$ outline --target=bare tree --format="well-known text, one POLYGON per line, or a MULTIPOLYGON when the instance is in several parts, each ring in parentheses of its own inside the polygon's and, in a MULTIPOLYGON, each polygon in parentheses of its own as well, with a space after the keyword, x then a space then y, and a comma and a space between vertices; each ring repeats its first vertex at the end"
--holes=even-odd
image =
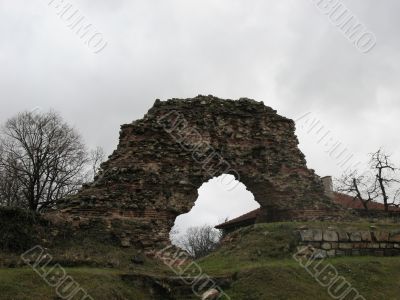
POLYGON ((389 211, 389 206, 398 206, 398 203, 396 203, 397 192, 393 189, 395 185, 400 183, 400 181, 397 176, 397 172, 399 169, 393 164, 391 160, 391 156, 386 153, 380 148, 378 151, 372 154, 370 162, 371 168, 376 169, 376 185, 378 185, 380 190, 380 196, 385 206, 385 211, 389 211))
MULTIPOLYGON (((14 197, 25 206, 34 211, 54 207, 58 200, 70 194, 75 193, 84 181, 88 160, 87 152, 79 134, 61 119, 58 114, 53 112, 43 113, 25 112, 19 114, 6 122, 1 131, 0 142, 1 147, 0 164, 1 178, 7 177, 3 181, 1 193, 6 194, 10 189, 8 204, 12 204, 14 197)), ((18 206, 23 206, 19 202, 18 206)))
POLYGON ((337 191, 352 195, 355 200, 359 200, 367 211, 368 209, 368 204, 372 201, 377 201, 381 200, 384 205, 385 211, 388 211, 390 206, 399 206, 400 194, 400 189, 397 171, 399 170, 390 160, 390 155, 380 149, 372 154, 369 163, 369 169, 361 174, 358 170, 352 170, 342 175, 337 182, 337 191))
POLYGON ((375 201, 378 196, 377 189, 374 177, 371 177, 369 173, 364 173, 359 175, 357 171, 350 171, 350 172, 343 174, 341 178, 337 182, 337 191, 352 195, 354 199, 360 201, 365 209, 368 210, 368 205, 371 201, 375 201))
POLYGON ((197 259, 198 258, 203 257, 207 255, 213 251, 218 247, 221 237, 220 231, 215 229, 209 225, 205 225, 198 227, 192 227, 188 228, 185 235, 178 240, 178 245, 186 251, 193 257, 197 259))
POLYGON ((96 147, 96 149, 90 151, 89 160, 90 160, 92 175, 92 179, 95 177, 100 169, 100 165, 105 161, 106 156, 103 148, 101 147, 96 147))
MULTIPOLYGON (((16 175, 7 170, 3 168, 0 163, 0 206, 15 207, 19 207, 26 208, 23 202, 21 201, 22 197, 22 192, 17 180, 16 175)), ((0 161, 2 161, 4 153, 0 144, 0 161)))

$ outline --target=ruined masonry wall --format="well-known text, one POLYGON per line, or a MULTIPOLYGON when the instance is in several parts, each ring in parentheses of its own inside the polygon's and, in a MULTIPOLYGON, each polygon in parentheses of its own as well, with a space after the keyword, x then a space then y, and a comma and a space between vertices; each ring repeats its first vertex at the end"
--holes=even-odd
POLYGON ((115 232, 123 239, 125 247, 140 242, 143 247, 157 247, 169 242, 169 233, 177 216, 189 212, 198 197, 198 190, 202 184, 223 174, 232 174, 253 193, 262 210, 258 221, 269 221, 311 219, 322 219, 332 217, 332 210, 335 206, 325 194, 321 179, 311 170, 307 168, 305 158, 298 147, 294 121, 278 115, 276 111, 260 102, 244 98, 237 100, 225 100, 210 96, 200 96, 190 99, 172 99, 164 102, 157 100, 144 118, 121 126, 119 145, 107 162, 101 165, 102 170, 92 183, 86 186, 76 195, 65 200, 61 208, 62 214, 75 222, 79 229, 80 220, 91 218, 103 218, 108 224, 109 231, 116 230, 112 219, 122 220, 125 224, 123 233, 115 232))
POLYGON ((313 255, 321 258, 339 256, 355 256, 364 255, 391 256, 400 255, 400 231, 396 232, 382 231, 351 231, 331 230, 309 229, 300 231, 300 243, 298 249, 299 253, 303 253, 305 255, 313 255))

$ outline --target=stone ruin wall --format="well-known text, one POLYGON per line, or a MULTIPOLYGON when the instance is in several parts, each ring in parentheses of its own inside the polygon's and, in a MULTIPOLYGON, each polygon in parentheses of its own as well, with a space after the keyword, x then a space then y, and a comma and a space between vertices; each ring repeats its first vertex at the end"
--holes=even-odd
POLYGON ((303 220, 331 218, 340 214, 329 198, 325 195, 321 179, 311 170, 307 168, 305 158, 299 149, 293 121, 277 114, 274 110, 260 102, 248 99, 241 99, 236 101, 219 99, 212 96, 199 96, 192 99, 173 99, 163 102, 157 100, 144 118, 122 126, 119 145, 107 162, 101 165, 102 170, 92 183, 86 186, 76 195, 66 200, 60 212, 78 225, 87 218, 103 218, 112 232, 115 222, 124 224, 117 235, 125 246, 138 243, 143 247, 157 247, 169 242, 169 233, 177 216, 190 211, 198 196, 198 188, 207 181, 222 174, 232 174, 252 192, 263 211, 258 221, 303 220))
POLYGON ((338 256, 361 256, 365 255, 370 256, 396 256, 400 255, 400 231, 379 231, 337 230, 333 229, 329 230, 314 229, 300 230, 300 242, 298 248, 298 255, 311 256, 322 259, 323 258, 338 256))

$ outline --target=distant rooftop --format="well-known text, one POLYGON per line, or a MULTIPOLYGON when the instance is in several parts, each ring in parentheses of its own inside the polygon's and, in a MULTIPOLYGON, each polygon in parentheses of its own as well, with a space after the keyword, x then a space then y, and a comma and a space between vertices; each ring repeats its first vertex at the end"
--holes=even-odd
MULTIPOLYGON (((257 217, 261 213, 261 208, 259 208, 233 219, 218 225, 214 228, 221 229, 226 229, 235 227, 239 227, 254 224, 257 217)), ((353 197, 345 194, 333 192, 333 201, 338 204, 345 208, 352 209, 364 209, 364 208, 361 202, 353 197)), ((378 202, 372 201, 368 203, 368 208, 372 210, 384 210, 384 204, 378 202)), ((390 211, 400 211, 400 208, 390 207, 390 211)))

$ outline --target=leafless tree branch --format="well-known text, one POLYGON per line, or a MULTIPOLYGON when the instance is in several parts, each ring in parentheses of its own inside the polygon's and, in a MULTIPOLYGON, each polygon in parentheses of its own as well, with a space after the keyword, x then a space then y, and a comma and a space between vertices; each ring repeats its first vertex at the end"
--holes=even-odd
POLYGON ((191 227, 187 230, 185 235, 178 240, 178 245, 190 254, 192 257, 197 258, 203 257, 209 254, 213 251, 218 247, 221 236, 221 232, 208 225, 206 225, 199 227, 191 227))
POLYGON ((54 206, 60 199, 76 191, 84 182, 87 165, 89 160, 86 149, 79 134, 72 128, 65 123, 57 113, 51 112, 42 114, 30 112, 24 112, 7 121, 1 130, 0 145, 0 170, 1 174, 0 189, 1 204, 11 206, 24 206, 32 210, 40 210, 54 206))
POLYGON ((381 200, 384 205, 385 211, 388 211, 390 206, 399 206, 400 194, 400 188, 394 189, 399 186, 400 182, 398 175, 399 170, 391 160, 391 155, 387 154, 384 150, 380 149, 371 155, 368 170, 360 175, 357 170, 350 171, 342 175, 337 182, 337 188, 338 192, 342 192, 351 195, 362 203, 363 207, 368 210, 368 204, 372 201, 377 201, 381 200))

